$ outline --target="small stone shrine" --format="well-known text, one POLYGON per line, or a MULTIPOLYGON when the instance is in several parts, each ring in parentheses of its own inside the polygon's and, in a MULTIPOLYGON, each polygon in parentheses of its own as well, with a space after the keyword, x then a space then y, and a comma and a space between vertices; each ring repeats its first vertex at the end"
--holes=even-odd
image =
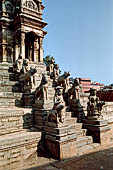
POLYGON ((102 100, 102 94, 100 98, 97 97, 99 93, 92 89, 87 93, 82 92, 78 78, 74 78, 72 86, 69 81, 70 72, 65 72, 61 76, 59 73, 59 65, 53 60, 51 60, 50 64, 46 67, 43 62, 43 39, 46 33, 43 29, 47 24, 42 20, 42 14, 44 7, 41 0, 2 0, 0 3, 0 34, 1 32, 0 41, 0 168, 5 169, 12 164, 26 159, 38 151, 41 141, 43 146, 42 153, 44 150, 51 153, 53 157, 60 160, 73 157, 77 155, 81 155, 103 145, 113 143, 113 102, 110 100, 102 100))

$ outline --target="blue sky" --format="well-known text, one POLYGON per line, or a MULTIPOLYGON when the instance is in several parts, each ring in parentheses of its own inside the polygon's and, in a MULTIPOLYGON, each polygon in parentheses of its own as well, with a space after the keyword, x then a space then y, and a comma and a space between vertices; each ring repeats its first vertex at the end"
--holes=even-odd
POLYGON ((45 29, 48 33, 44 39, 44 56, 49 55, 54 56, 56 61, 60 66, 62 73, 65 71, 71 71, 71 77, 82 77, 87 78, 87 77, 92 79, 92 81, 97 81, 101 83, 108 84, 113 83, 113 0, 42 0, 45 7, 43 14, 43 20, 49 24, 45 29))

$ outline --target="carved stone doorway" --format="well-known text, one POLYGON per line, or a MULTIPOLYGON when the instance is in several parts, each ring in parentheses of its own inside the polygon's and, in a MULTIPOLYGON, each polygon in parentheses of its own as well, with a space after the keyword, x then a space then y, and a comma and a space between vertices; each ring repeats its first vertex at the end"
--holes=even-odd
POLYGON ((37 38, 36 34, 33 32, 29 32, 25 34, 25 58, 29 59, 29 61, 34 61, 34 49, 35 51, 34 46, 34 42, 37 38))

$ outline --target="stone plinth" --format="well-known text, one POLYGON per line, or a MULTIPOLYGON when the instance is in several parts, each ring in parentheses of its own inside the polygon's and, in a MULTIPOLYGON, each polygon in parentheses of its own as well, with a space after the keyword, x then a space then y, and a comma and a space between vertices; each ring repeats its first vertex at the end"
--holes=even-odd
POLYGON ((43 122, 46 118, 47 120, 47 113, 50 111, 47 110, 34 108, 33 110, 34 116, 34 126, 41 130, 42 130, 43 126, 43 122))
POLYGON ((67 158, 69 158, 75 156, 77 152, 76 149, 76 140, 77 138, 75 134, 73 129, 64 122, 63 124, 61 123, 57 125, 56 123, 50 122, 45 122, 45 126, 43 127, 44 133, 44 135, 45 145, 55 158, 59 159, 60 160, 67 158))
POLYGON ((34 103, 34 94, 32 93, 24 93, 22 97, 22 102, 24 106, 32 106, 34 103))
POLYGON ((43 109, 48 110, 52 109, 53 106, 53 102, 50 101, 48 100, 49 101, 42 99, 35 101, 35 103, 34 107, 38 109, 43 109))
POLYGON ((81 122, 82 118, 83 119, 85 115, 83 108, 83 106, 78 102, 76 102, 78 101, 74 99, 70 99, 69 102, 70 110, 75 113, 72 115, 78 118, 78 122, 81 122))
POLYGON ((89 120, 84 120, 84 126, 87 130, 87 134, 90 135, 94 136, 93 137, 93 141, 96 143, 100 143, 101 145, 105 145, 110 143, 110 126, 109 126, 107 121, 105 120, 99 120, 87 119, 89 120))

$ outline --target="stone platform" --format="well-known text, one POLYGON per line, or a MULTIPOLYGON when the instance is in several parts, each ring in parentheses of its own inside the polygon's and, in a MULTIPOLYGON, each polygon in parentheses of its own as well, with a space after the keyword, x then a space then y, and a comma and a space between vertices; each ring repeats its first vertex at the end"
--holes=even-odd
POLYGON ((24 130, 25 131, 17 132, 12 134, 2 135, 0 138, 0 168, 3 167, 3 168, 7 165, 9 165, 15 162, 17 162, 21 160, 27 159, 31 155, 37 151, 37 145, 41 138, 41 133, 36 131, 37 132, 35 132, 24 130))

